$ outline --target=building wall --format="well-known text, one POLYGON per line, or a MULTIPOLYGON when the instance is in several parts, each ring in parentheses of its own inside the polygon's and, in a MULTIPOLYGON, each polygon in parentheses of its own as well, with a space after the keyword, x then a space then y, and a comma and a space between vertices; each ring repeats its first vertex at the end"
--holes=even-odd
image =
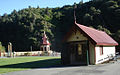
POLYGON ((96 53, 96 64, 102 63, 103 62, 109 60, 109 56, 113 55, 114 57, 115 55, 115 46, 103 46, 103 55, 100 55, 100 47, 98 46, 95 47, 96 53))
POLYGON ((89 48, 90 60, 90 64, 95 64, 95 51, 94 53, 95 49, 95 47, 90 41, 89 43, 89 48))
POLYGON ((50 50, 50 45, 41 45, 41 49, 42 47, 45 52, 45 47, 47 52, 48 51, 50 50))
MULTIPOLYGON (((76 41, 80 41, 87 40, 89 39, 85 37, 82 33, 77 30, 76 35, 75 32, 71 33, 71 35, 68 39, 67 42, 76 41)), ((90 59, 90 64, 95 64, 95 51, 94 53, 95 49, 95 47, 89 40, 89 57, 90 55, 89 59, 90 57, 89 61, 90 59)))
POLYGON ((71 33, 71 35, 67 40, 67 42, 74 41, 79 41, 86 40, 88 39, 84 36, 82 35, 84 34, 79 33, 81 32, 77 30, 76 33, 74 32, 71 33))

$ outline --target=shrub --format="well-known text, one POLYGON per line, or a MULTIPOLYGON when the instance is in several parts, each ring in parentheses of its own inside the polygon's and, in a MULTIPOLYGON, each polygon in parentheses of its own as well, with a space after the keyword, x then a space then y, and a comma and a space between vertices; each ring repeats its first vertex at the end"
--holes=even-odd
POLYGON ((41 55, 44 56, 49 56, 49 53, 47 51, 43 51, 41 55))
POLYGON ((5 47, 1 45, 3 44, 0 42, 0 52, 5 52, 5 47))
POLYGON ((27 52, 28 53, 24 53, 24 56, 31 56, 31 53, 27 52))

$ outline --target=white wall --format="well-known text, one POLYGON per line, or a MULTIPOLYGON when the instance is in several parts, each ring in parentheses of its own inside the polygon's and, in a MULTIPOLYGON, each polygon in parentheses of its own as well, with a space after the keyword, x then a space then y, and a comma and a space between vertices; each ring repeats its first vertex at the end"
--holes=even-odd
MULTIPOLYGON (((32 56, 40 56, 41 55, 43 51, 31 51, 33 52, 29 51, 25 51, 27 52, 14 52, 15 56, 25 56, 25 53, 29 53, 31 57, 32 56)), ((5 53, 1 53, 1 57, 5 56, 3 55, 8 56, 8 53, 6 51, 5 53)), ((49 55, 52 55, 53 51, 51 50, 48 51, 49 55)), ((55 52, 53 53, 55 53, 59 55, 61 55, 59 53, 55 52)), ((12 51, 12 55, 13 57, 13 53, 12 51)))
POLYGON ((115 55, 115 46, 103 46, 103 55, 100 55, 100 47, 98 46, 95 47, 96 55, 96 64, 98 64, 108 60, 110 58, 108 56, 112 54, 114 57, 115 55))

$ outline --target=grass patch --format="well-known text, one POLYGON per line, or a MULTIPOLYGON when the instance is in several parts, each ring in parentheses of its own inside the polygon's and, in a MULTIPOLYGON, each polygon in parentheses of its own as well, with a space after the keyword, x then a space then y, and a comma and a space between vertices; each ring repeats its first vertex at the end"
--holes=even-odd
POLYGON ((37 68, 42 68, 53 67, 60 66, 61 62, 60 64, 60 57, 19 57, 15 58, 0 58, 0 74, 3 73, 5 73, 10 72, 23 70, 37 68))

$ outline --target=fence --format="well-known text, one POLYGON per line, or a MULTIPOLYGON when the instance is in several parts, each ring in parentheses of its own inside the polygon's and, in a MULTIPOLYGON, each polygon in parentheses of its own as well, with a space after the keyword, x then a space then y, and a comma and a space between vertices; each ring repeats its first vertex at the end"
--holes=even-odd
MULTIPOLYGON (((50 51, 28 51, 24 52, 13 52, 12 55, 13 57, 18 56, 61 56, 61 53, 50 51)), ((1 53, 1 57, 5 57, 3 56, 7 57, 8 55, 8 53, 6 51, 5 53, 1 53)))

